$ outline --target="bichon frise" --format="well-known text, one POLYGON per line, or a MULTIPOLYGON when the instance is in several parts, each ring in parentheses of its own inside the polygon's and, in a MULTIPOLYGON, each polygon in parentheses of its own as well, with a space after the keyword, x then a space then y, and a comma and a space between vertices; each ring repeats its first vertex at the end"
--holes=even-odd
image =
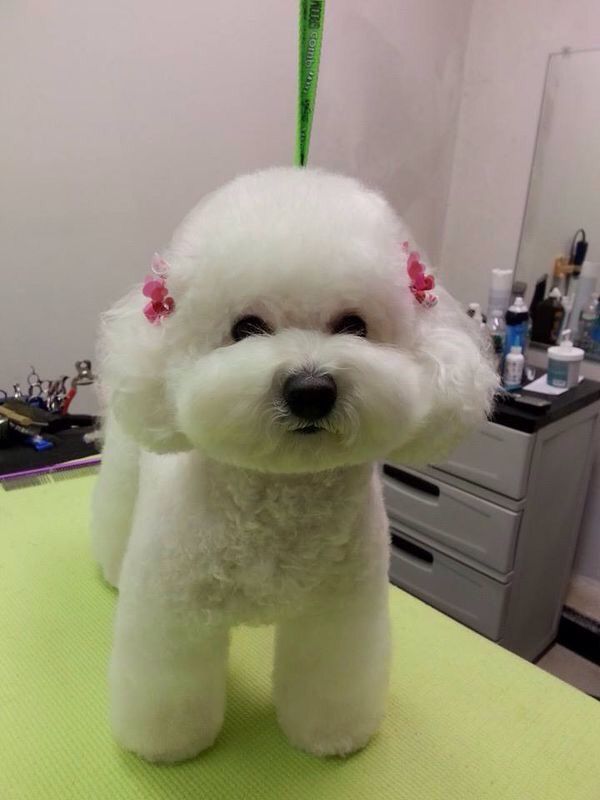
POLYGON ((408 232, 383 198, 352 179, 307 169, 277 168, 236 179, 200 203, 182 223, 151 277, 104 316, 100 359, 108 404, 105 451, 93 502, 93 545, 106 580, 120 589, 110 676, 111 718, 115 736, 122 746, 154 762, 188 760, 213 743, 223 722, 229 629, 236 624, 276 624, 274 696, 279 723, 292 744, 317 755, 348 754, 365 746, 384 714, 389 668, 388 598, 388 525, 375 461, 385 458, 405 464, 424 463, 440 455, 487 412, 497 380, 475 326, 445 292, 435 289, 417 254, 407 251, 408 232))

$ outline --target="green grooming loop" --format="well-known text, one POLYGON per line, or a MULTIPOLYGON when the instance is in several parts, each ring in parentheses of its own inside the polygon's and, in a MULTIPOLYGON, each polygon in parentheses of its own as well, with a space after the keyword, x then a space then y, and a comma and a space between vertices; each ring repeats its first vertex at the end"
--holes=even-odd
POLYGON ((306 166, 310 144, 311 133, 316 97, 324 18, 325 0, 301 0, 300 4, 299 25, 299 56, 298 79, 297 124, 296 135, 295 166, 306 166))

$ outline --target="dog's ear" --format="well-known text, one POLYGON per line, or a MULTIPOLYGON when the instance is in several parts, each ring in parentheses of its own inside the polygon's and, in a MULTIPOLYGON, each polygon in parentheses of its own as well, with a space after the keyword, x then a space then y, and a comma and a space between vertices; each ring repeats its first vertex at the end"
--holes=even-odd
POLYGON ((184 434, 177 430, 173 400, 169 393, 168 368, 170 363, 168 327, 173 320, 166 318, 153 324, 144 316, 142 291, 139 286, 102 316, 99 340, 99 356, 102 399, 110 408, 120 426, 134 439, 145 448, 158 453, 177 452, 191 448, 184 434))
POLYGON ((439 302, 432 308, 422 306, 417 308, 417 357, 422 366, 421 401, 425 409, 424 421, 414 436, 390 455, 389 459, 403 464, 419 466, 434 462, 445 457, 467 432, 483 421, 489 413, 499 381, 492 359, 491 343, 479 329, 478 324, 467 315, 447 292, 438 287, 435 291, 439 302))

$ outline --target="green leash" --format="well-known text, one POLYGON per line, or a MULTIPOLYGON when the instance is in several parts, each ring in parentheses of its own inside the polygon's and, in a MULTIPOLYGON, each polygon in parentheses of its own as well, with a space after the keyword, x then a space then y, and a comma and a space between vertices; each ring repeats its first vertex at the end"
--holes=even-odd
POLYGON ((325 0, 300 0, 298 90, 296 139, 295 156, 294 162, 296 166, 306 166, 308 156, 316 96, 323 28, 325 0))

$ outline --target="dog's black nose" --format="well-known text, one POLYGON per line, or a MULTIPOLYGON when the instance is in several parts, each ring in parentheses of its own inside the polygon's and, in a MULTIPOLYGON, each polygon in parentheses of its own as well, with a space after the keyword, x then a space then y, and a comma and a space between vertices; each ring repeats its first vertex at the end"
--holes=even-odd
POLYGON ((287 378, 283 388, 283 396, 290 411, 298 418, 313 422, 323 418, 333 409, 337 396, 337 387, 333 378, 329 375, 315 375, 308 373, 296 373, 287 378))

